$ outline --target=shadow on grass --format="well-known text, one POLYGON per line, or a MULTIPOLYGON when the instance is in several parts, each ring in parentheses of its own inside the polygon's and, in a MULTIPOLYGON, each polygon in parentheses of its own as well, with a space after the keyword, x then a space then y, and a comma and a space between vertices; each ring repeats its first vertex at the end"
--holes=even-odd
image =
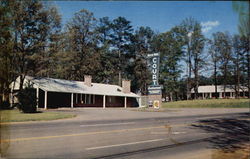
POLYGON ((212 143, 212 148, 219 149, 220 149, 227 152, 233 152, 245 144, 250 142, 250 123, 249 116, 250 118, 250 113, 245 113, 240 116, 236 118, 211 119, 205 120, 201 120, 196 124, 192 125, 193 127, 202 129, 209 133, 214 133, 213 137, 208 139, 209 142, 212 143))
POLYGON ((36 114, 43 113, 43 111, 37 110, 39 111, 31 112, 25 112, 18 110, 21 112, 19 113, 26 114, 36 114))

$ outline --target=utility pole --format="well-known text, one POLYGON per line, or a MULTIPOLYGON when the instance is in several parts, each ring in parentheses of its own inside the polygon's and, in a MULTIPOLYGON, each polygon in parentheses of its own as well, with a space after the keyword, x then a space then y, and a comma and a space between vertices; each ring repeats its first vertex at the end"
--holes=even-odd
POLYGON ((121 86, 121 56, 120 49, 118 50, 119 60, 119 67, 118 80, 118 85, 121 86))

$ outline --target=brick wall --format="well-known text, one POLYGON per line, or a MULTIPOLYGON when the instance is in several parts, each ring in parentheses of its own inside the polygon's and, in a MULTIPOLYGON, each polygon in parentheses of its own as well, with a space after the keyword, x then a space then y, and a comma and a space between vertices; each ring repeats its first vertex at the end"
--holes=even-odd
POLYGON ((154 100, 158 100, 161 108, 162 104, 162 95, 148 95, 148 101, 152 101, 152 105, 153 104, 154 100))
POLYGON ((131 89, 131 81, 129 80, 122 80, 122 92, 125 93, 130 93, 131 92, 130 87, 131 89))
POLYGON ((93 78, 89 75, 84 75, 84 84, 90 87, 91 87, 92 79, 93 78))

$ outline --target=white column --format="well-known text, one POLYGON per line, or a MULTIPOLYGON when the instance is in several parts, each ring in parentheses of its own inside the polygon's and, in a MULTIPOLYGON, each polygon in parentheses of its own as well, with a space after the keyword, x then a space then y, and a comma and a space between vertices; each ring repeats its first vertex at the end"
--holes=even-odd
POLYGON ((212 96, 212 93, 209 93, 209 97, 211 100, 212 96))
POLYGON ((47 109, 47 91, 45 91, 44 106, 44 109, 47 109))
POLYGON ((127 108, 127 97, 124 97, 124 107, 127 108))
POLYGON ((13 103, 13 90, 11 88, 11 92, 10 96, 11 94, 10 99, 10 105, 12 109, 13 103))
POLYGON ((204 99, 204 97, 205 93, 202 93, 202 99, 204 99))
POLYGON ((71 108, 73 108, 73 93, 71 93, 71 108))
POLYGON ((103 95, 103 108, 107 107, 106 106, 106 97, 107 96, 103 95))
POLYGON ((140 96, 139 98, 139 107, 141 107, 141 101, 142 103, 141 99, 142 100, 140 96))
POLYGON ((36 99, 37 103, 36 107, 38 108, 39 104, 39 87, 37 87, 36 90, 36 99))
POLYGON ((222 92, 219 92, 219 98, 222 98, 222 92))

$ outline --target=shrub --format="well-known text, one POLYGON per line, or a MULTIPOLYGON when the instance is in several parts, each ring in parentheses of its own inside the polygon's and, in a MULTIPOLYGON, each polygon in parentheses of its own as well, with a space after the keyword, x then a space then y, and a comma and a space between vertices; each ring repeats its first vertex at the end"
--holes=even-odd
POLYGON ((36 104, 37 106, 36 92, 34 88, 30 85, 29 84, 26 88, 19 91, 17 96, 18 98, 19 104, 17 105, 18 109, 25 113, 35 113, 37 111, 36 104))
POLYGON ((0 110, 10 109, 10 105, 9 101, 2 101, 4 102, 0 103, 0 110))

